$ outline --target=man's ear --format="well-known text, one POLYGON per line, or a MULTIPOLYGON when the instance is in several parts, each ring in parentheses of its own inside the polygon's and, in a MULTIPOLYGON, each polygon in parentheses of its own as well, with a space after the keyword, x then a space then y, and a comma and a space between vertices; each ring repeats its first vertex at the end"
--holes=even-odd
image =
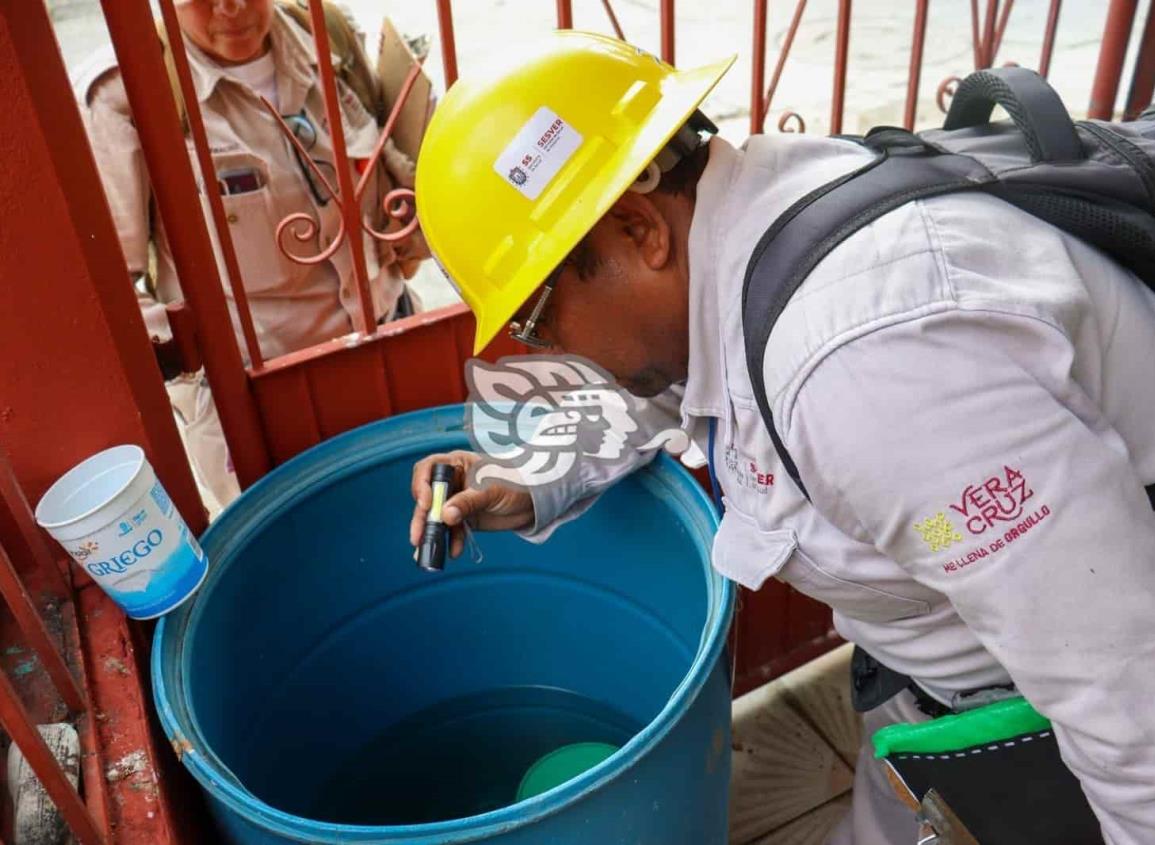
POLYGON ((647 195, 627 191, 610 210, 609 215, 618 233, 629 240, 638 251, 644 263, 652 270, 661 270, 672 259, 671 240, 672 234, 670 226, 658 205, 647 195))

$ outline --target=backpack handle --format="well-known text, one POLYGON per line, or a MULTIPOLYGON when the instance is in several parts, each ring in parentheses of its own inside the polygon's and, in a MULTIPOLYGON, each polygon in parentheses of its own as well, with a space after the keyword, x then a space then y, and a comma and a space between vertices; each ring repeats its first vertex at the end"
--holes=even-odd
POLYGON ((1022 133, 1033 161, 1058 163, 1079 161, 1084 158, 1083 148, 1068 112, 1055 90, 1036 72, 1019 66, 975 71, 962 81, 953 97, 943 128, 949 130, 968 128, 989 123, 995 104, 1002 106, 1022 133))

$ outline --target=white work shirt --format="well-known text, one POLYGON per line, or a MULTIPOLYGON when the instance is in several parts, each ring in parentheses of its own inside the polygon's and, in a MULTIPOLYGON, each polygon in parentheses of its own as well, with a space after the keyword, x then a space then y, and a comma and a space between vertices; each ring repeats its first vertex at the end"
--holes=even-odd
MULTIPOLYGON (((953 693, 1012 682, 1053 724, 1064 760, 1079 779, 1111 845, 1155 843, 1155 515, 1143 489, 1155 479, 1155 297, 1135 278, 1093 249, 1000 201, 976 195, 935 198, 905 205, 852 236, 817 266, 782 314, 768 344, 763 371, 776 426, 813 499, 808 502, 783 469, 759 413, 746 368, 740 293, 751 251, 774 219, 805 193, 863 164, 872 154, 852 142, 784 135, 754 137, 740 150, 716 138, 698 190, 690 237, 690 363, 681 404, 682 425, 704 453, 708 418, 719 420, 714 458, 727 506, 712 552, 716 569, 753 590, 774 576, 832 607, 837 631, 950 705, 953 693)), ((590 466, 582 477, 534 494, 538 514, 532 540, 584 510, 614 478, 590 466)))

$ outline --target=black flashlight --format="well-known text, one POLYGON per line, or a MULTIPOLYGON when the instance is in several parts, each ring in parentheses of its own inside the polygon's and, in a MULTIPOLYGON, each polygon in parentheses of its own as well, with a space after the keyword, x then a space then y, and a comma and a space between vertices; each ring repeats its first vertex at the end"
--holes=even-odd
POLYGON ((455 492, 454 485, 456 474, 453 466, 446 464, 434 464, 431 476, 432 502, 417 555, 418 566, 427 571, 443 571, 450 542, 450 528, 444 524, 442 511, 446 501, 455 492))

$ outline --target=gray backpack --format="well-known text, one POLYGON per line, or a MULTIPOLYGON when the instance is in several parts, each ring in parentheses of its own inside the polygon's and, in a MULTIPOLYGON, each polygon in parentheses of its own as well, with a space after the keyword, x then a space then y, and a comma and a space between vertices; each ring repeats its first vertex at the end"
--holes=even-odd
POLYGON ((975 71, 959 85, 942 129, 914 133, 896 127, 878 127, 861 137, 842 136, 876 151, 878 156, 864 166, 807 194, 776 219, 757 244, 746 270, 742 304, 747 363, 761 413, 788 474, 809 498, 796 466, 776 432, 763 381, 763 355, 773 327, 792 296, 815 266, 847 237, 897 207, 913 200, 964 191, 980 191, 1005 201, 1103 250, 1155 290, 1155 107, 1150 108, 1134 122, 1072 121, 1060 98, 1041 76, 1022 67, 975 71), (996 103, 1008 111, 1011 121, 989 122, 996 103))

